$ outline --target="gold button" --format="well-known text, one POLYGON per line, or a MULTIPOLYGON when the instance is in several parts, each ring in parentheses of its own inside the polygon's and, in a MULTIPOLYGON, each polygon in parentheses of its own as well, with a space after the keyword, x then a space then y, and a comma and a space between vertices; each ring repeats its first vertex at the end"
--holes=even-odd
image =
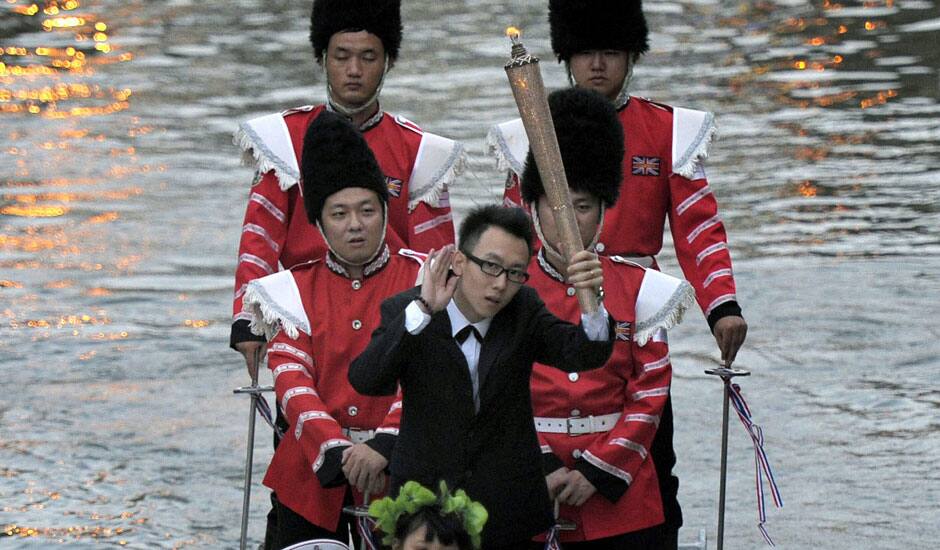
POLYGON ((361 329, 363 323, 359 320, 354 320, 352 323, 352 328, 357 331, 361 329))
POLYGON ((352 286, 353 290, 357 290, 361 289, 363 283, 359 280, 353 280, 352 282, 352 286))

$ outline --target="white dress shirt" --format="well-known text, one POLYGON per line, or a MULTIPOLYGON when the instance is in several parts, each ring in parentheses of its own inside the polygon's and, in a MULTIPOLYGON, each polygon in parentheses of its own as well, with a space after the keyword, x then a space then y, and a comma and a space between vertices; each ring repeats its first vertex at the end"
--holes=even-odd
MULTIPOLYGON (((479 376, 478 371, 480 352, 482 343, 472 332, 463 343, 459 344, 467 362, 473 387, 473 396, 476 411, 479 411, 479 376)), ((605 341, 609 340, 608 313, 602 302, 593 314, 581 314, 581 323, 587 337, 592 341, 605 341)), ((486 334, 490 327, 493 318, 487 318, 475 323, 470 323, 452 298, 449 302, 446 309, 450 319, 452 334, 455 338, 460 330, 471 324, 477 329, 481 338, 485 338, 486 334)), ((423 311, 416 301, 412 301, 405 309, 405 328, 411 335, 418 335, 431 322, 431 316, 423 311)))

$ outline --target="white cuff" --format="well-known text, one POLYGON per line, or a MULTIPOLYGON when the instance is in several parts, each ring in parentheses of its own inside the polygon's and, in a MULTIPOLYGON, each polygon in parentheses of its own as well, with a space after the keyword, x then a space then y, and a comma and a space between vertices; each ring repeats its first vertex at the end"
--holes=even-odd
POLYGON ((581 318, 582 327, 589 340, 597 342, 604 342, 609 340, 609 315, 603 303, 600 303, 597 310, 591 314, 582 313, 581 318))
POLYGON ((431 316, 423 311, 418 304, 417 301, 413 301, 405 308, 405 327, 408 332, 413 335, 419 334, 430 322, 431 316))

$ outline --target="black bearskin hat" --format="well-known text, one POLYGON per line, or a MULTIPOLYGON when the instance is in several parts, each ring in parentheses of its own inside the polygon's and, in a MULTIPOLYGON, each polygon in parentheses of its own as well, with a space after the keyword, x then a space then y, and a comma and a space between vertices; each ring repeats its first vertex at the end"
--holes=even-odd
POLYGON ((323 111, 308 127, 304 138, 301 161, 301 168, 304 204, 309 222, 314 225, 320 219, 323 207, 329 196, 346 188, 361 187, 375 192, 384 205, 388 200, 388 191, 385 179, 371 150, 361 133, 345 118, 333 112, 323 111))
POLYGON ((322 59, 330 39, 336 32, 364 30, 379 37, 390 60, 396 61, 402 38, 402 27, 400 11, 400 0, 315 0, 312 8, 310 38, 317 59, 322 59))
MULTIPOLYGON (((548 100, 564 166, 570 189, 588 192, 597 197, 608 208, 614 205, 619 195, 623 172, 624 136, 622 127, 613 104, 597 92, 576 88, 569 88, 550 93, 548 100)), ((521 179, 521 194, 526 203, 531 204, 546 193, 530 148, 521 179)))
POLYGON ((643 12, 641 0, 549 0, 549 21, 551 29, 551 42, 553 50, 560 61, 568 61, 573 54, 587 50, 619 50, 641 55, 648 51, 648 29, 643 12))

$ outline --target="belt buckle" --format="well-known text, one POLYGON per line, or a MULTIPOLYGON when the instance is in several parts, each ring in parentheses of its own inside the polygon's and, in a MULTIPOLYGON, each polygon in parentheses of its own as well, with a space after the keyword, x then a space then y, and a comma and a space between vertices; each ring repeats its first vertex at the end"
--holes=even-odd
POLYGON ((581 419, 581 417, 567 417, 566 420, 566 427, 567 435, 570 437, 583 434, 583 431, 579 433, 573 433, 574 426, 572 425, 572 421, 577 421, 581 419))

